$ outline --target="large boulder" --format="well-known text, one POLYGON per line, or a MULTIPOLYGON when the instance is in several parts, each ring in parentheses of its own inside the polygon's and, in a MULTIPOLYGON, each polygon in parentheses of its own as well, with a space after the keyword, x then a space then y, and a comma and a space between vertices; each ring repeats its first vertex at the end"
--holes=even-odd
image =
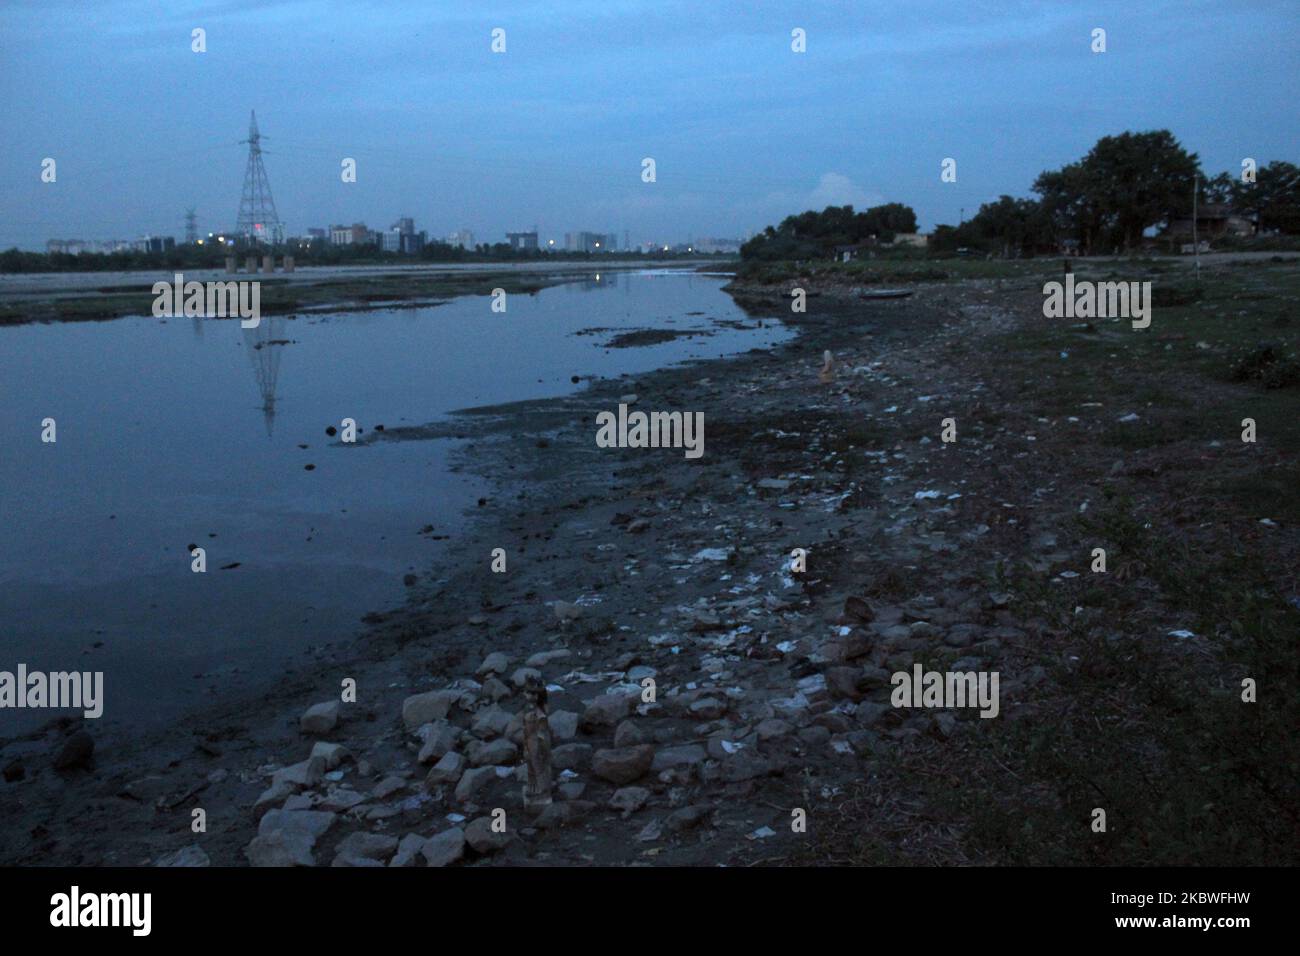
POLYGON ((442 867, 458 861, 463 857, 465 844, 465 830, 456 827, 435 835, 424 842, 421 852, 430 867, 442 867))
POLYGON ((338 701, 330 701, 312 705, 300 718, 300 730, 306 734, 317 735, 328 734, 338 725, 340 705, 338 701))
POLYGON ((446 718, 452 707, 461 695, 461 691, 449 690, 439 690, 408 696, 403 703, 402 712, 403 723, 408 731, 414 731, 424 724, 446 718))
POLYGON ((651 745, 646 744, 635 746, 597 750, 592 757, 592 772, 599 777, 620 786, 634 782, 650 770, 655 756, 655 748, 651 745))

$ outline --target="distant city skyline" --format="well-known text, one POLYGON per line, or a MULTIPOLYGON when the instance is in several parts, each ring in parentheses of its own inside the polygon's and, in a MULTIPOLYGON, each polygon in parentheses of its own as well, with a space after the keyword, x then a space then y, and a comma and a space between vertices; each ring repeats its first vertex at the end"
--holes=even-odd
POLYGON ((467 228, 485 243, 537 225, 546 238, 595 229, 640 243, 743 236, 805 209, 898 201, 914 207, 922 230, 957 221, 1003 193, 1027 196, 1035 176, 1081 157, 1101 135, 1168 127, 1209 173, 1238 169, 1242 158, 1293 159, 1300 14, 1293 3, 1130 2, 1093 4, 1083 11, 1056 4, 901 6, 889 2, 816 6, 758 1, 735 7, 627 0, 599 5, 514 2, 464 6, 287 2, 143 4, 16 0, 0 9, 1 248, 42 249, 48 239, 183 236, 187 209, 196 209, 198 234, 235 227, 243 175, 249 110, 257 109, 269 178, 286 232, 411 216, 439 240, 467 228), (957 182, 940 183, 940 163, 957 159, 957 182), (1106 29, 1107 52, 1091 52, 1091 30, 1106 29), (793 28, 806 30, 807 52, 791 51, 793 28), (491 52, 492 29, 506 30, 506 52, 491 52), (356 182, 341 181, 340 163, 356 160, 356 182), (45 158, 57 161, 56 181, 40 181, 45 158), (656 182, 641 181, 645 157, 655 159, 656 182), (205 53, 191 51, 195 28, 204 29, 205 53), (112 71, 95 50, 113 45, 112 71))

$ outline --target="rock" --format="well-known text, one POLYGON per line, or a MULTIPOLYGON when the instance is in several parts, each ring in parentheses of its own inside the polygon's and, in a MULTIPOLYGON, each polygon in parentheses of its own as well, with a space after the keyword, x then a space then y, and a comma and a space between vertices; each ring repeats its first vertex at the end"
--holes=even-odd
POLYGON ((499 736, 505 733, 512 719, 513 715, 498 706, 494 705, 479 712, 472 723, 471 731, 474 735, 484 739, 499 736))
POLYGON ((516 762, 518 751, 516 745, 506 739, 502 738, 473 746, 469 749, 470 764, 476 767, 512 765, 516 762))
POLYGON ((15 758, 5 765, 3 769, 3 780, 7 783, 11 783, 18 782, 24 779, 26 775, 26 770, 21 758, 15 758))
POLYGON ((509 832, 496 832, 492 826, 493 821, 491 817, 485 816, 474 819, 464 830, 465 840, 473 850, 481 854, 493 853, 505 848, 513 838, 509 832))
POLYGON ((344 812, 365 802, 367 797, 349 788, 336 788, 331 790, 317 802, 316 806, 326 811, 344 812))
POLYGON ((335 814, 326 812, 269 810, 259 823, 258 834, 245 848, 245 854, 253 866, 315 866, 313 850, 316 842, 334 822, 335 814))
POLYGON ((191 845, 160 857, 154 864, 155 867, 170 867, 193 868, 210 866, 210 859, 207 853, 200 847, 196 845, 191 845))
POLYGON ((446 718, 451 708, 461 695, 461 691, 447 690, 440 690, 413 695, 405 699, 402 708, 402 719, 408 731, 413 731, 421 725, 446 718))
POLYGON ((298 789, 313 787, 322 781, 325 771, 325 758, 321 756, 314 756, 298 763, 283 768, 275 772, 272 777, 272 787, 284 783, 298 789))
POLYGON ((324 766, 327 771, 332 770, 339 766, 345 761, 351 758, 350 752, 340 744, 318 741, 313 746, 310 757, 320 757, 324 762, 324 766))
POLYGON ((582 797, 586 789, 586 782, 577 780, 568 780, 559 784, 556 788, 556 792, 559 799, 569 801, 577 801, 582 797))
POLYGON ((340 705, 337 700, 312 705, 300 718, 300 729, 304 734, 319 735, 329 733, 335 728, 338 723, 340 705))
POLYGON ((513 715, 506 727, 504 733, 505 738, 518 746, 522 746, 523 742, 523 712, 522 711, 513 715))
POLYGON ((647 737, 633 721, 625 720, 618 725, 615 732, 614 741, 615 747, 627 747, 648 742, 647 737))
POLYGON ((258 818, 268 810, 281 803, 298 789, 294 785, 281 781, 273 784, 260 795, 254 805, 253 810, 254 817, 258 818))
POLYGON ((539 669, 555 661, 566 659, 571 656, 571 652, 567 649, 554 649, 554 650, 539 652, 532 655, 524 662, 526 667, 539 669))
POLYGON ((721 763, 720 777, 723 782, 734 783, 746 781, 778 772, 781 767, 776 760, 761 757, 750 748, 733 754, 721 763))
POLYGON ((293 837, 278 830, 265 836, 260 835, 253 838, 245 848, 244 853, 252 867, 271 867, 314 866, 315 862, 312 850, 315 841, 308 842, 303 837, 293 837))
POLYGON ((694 767, 702 764, 708 758, 705 748, 697 744, 685 744, 659 750, 655 755, 651 768, 655 773, 677 767, 694 767))
POLYGON ((507 685, 494 676, 488 678, 482 683, 481 690, 481 695, 494 702, 498 702, 512 695, 512 692, 507 685))
POLYGON ((562 802, 553 802, 546 807, 533 823, 538 829, 555 829, 575 824, 594 809, 595 805, 591 802, 576 799, 562 802))
POLYGON ((398 839, 388 835, 358 831, 348 835, 338 844, 336 851, 339 855, 359 857, 368 860, 382 860, 388 858, 398 847, 398 839))
POLYGON ((855 718, 862 726, 870 726, 892 709, 889 705, 872 701, 864 701, 859 703, 855 711, 855 718))
POLYGON ((863 657, 871 651, 871 638, 867 631, 857 628, 839 640, 840 649, 838 659, 848 661, 863 657))
POLYGON ((621 811, 624 819, 644 806, 651 796, 650 792, 647 788, 631 786, 621 788, 615 792, 608 805, 612 808, 621 811))
POLYGON ((562 624, 566 624, 570 621, 578 619, 582 613, 582 608, 578 605, 560 600, 557 600, 552 603, 552 609, 557 620, 562 624))
POLYGON ((560 771, 567 770, 580 771, 589 765, 593 749, 592 745, 574 743, 556 747, 552 752, 552 764, 555 770, 560 771))
POLYGON ((127 783, 118 794, 147 804, 155 804, 158 800, 168 790, 168 782, 162 776, 150 775, 127 783))
POLYGON ((509 658, 503 652, 492 652, 486 656, 476 672, 476 676, 483 677, 492 674, 503 674, 509 666, 509 658))
POLYGON ((786 721, 776 718, 770 718, 760 722, 755 729, 760 741, 775 740, 788 735, 792 732, 792 726, 786 721))
POLYGON ((463 858, 466 840, 464 830, 456 827, 435 835, 424 841, 420 851, 429 867, 443 867, 456 862, 463 858))
POLYGON ((984 632, 980 626, 972 624, 957 624, 950 628, 944 636, 944 642, 953 647, 967 647, 976 642, 984 632))
POLYGON ((383 867, 384 863, 380 860, 366 858, 339 852, 341 853, 337 853, 331 864, 331 867, 383 867))
POLYGON ((714 720, 723 716, 727 710, 727 706, 725 702, 716 698, 708 697, 703 697, 691 703, 688 709, 689 716, 699 720, 714 720))
POLYGON ((454 793, 456 800, 463 803, 471 800, 482 789, 496 778, 495 767, 489 766, 466 770, 461 777, 455 789, 454 793))
POLYGON ((407 784, 406 780, 401 777, 391 775, 383 778, 372 788, 371 795, 378 800, 382 800, 406 788, 407 784))
POLYGON ((831 731, 822 726, 809 726, 799 729, 798 734, 799 739, 805 744, 811 747, 818 748, 824 747, 829 743, 831 736, 831 731))
POLYGON ((315 840, 329 830, 336 818, 335 813, 315 811, 294 811, 272 810, 265 814, 259 824, 258 835, 266 835, 277 830, 296 834, 301 833, 308 834, 315 840))
POLYGON ((397 846, 396 851, 388 863, 388 867, 410 867, 416 865, 422 848, 427 841, 425 837, 415 833, 408 833, 402 837, 397 846))
POLYGON ((597 696, 589 703, 581 717, 580 722, 582 729, 590 731, 613 727, 632 713, 639 698, 636 694, 624 692, 615 692, 597 696))
POLYGON ((461 736, 461 730, 446 720, 439 720, 420 727, 423 743, 417 758, 420 764, 428 764, 438 760, 454 748, 461 736))
POLYGON ((511 678, 511 682, 517 690, 521 689, 527 684, 530 679, 534 679, 538 681, 542 681, 542 675, 540 671, 535 668, 527 667, 522 667, 515 670, 511 678))
POLYGON ((679 832, 696 827, 710 818, 713 810, 704 806, 693 805, 681 808, 670 814, 663 822, 663 828, 674 833, 679 832))
POLYGON ((617 785, 623 785, 633 782, 649 771, 655 757, 655 748, 649 744, 628 747, 597 750, 592 757, 592 770, 595 775, 617 785))
POLYGON ((833 697, 857 701, 862 698, 863 692, 858 687, 861 672, 858 668, 843 666, 829 667, 825 672, 827 687, 833 697))
POLYGON ((431 791, 440 786, 454 784, 459 781, 465 769, 467 762, 464 756, 452 750, 446 754, 435 764, 426 777, 425 788, 431 791))
POLYGON ((547 717, 553 740, 569 740, 576 736, 578 728, 579 717, 576 713, 568 711, 555 711, 547 717))
POLYGON ((90 735, 84 731, 77 731, 67 738, 53 762, 54 769, 67 770, 79 768, 89 768, 93 760, 94 742, 90 735))

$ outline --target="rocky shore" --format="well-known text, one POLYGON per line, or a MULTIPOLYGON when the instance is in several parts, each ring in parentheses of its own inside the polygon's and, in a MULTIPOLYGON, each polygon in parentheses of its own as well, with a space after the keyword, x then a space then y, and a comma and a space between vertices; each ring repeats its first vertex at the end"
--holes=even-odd
MULTIPOLYGON (((954 791, 994 723, 1003 731, 1062 704, 1056 681, 1082 638, 1018 587, 1011 566, 1072 597, 1091 550, 1075 520, 1149 460, 1102 467, 1076 459, 1086 435, 1109 429, 1121 408, 1045 416, 1028 401, 1014 408, 988 388, 999 363, 985 343, 1032 322, 1040 294, 1030 285, 977 281, 919 286, 911 299, 865 302, 848 289, 829 289, 791 316, 785 285, 732 287, 739 302, 798 325, 800 336, 775 350, 600 382, 562 399, 467 411, 450 424, 373 433, 370 441, 417 441, 451 434, 469 438, 461 464, 495 484, 454 564, 417 583, 407 606, 372 616, 357 643, 326 647, 268 697, 227 702, 152 739, 104 741, 57 769, 52 765, 78 727, 66 722, 0 750, 15 779, 0 787, 4 864, 449 866, 453 865, 741 865, 776 862, 990 862, 962 841, 967 818, 939 813, 917 796, 918 779, 954 791), (981 720, 977 711, 891 707, 890 674, 914 667, 1001 673, 999 720, 981 720), (704 456, 687 461, 679 450, 597 448, 595 415, 618 407, 705 413, 704 456), (545 685, 555 779, 549 806, 525 806, 524 689, 545 685), (847 859, 832 845, 845 828, 872 841, 847 859), (959 442, 940 440, 947 418, 956 419, 959 442)), ((1143 611, 1155 627, 1176 625, 1174 613, 1154 603, 1143 611)))

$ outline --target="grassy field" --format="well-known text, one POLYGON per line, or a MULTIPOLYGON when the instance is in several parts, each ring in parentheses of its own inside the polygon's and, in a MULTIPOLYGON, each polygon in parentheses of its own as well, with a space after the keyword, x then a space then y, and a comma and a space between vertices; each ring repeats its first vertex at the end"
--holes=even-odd
MULTIPOLYGON (((1228 263, 1200 272, 1143 261, 1090 263, 1078 271, 1092 279, 1152 280, 1155 302, 1150 329, 1133 330, 1126 319, 1045 319, 1041 279, 1060 277, 1037 264, 980 262, 941 267, 964 278, 991 279, 1019 320, 1015 328, 948 344, 943 358, 986 386, 956 417, 1002 436, 1037 433, 1033 455, 1000 459, 987 473, 959 472, 1016 502, 1015 491, 1050 484, 1095 499, 1059 531, 1065 540, 1106 548, 1108 572, 1062 579, 1030 567, 1028 551, 1006 562, 984 585, 1015 596, 1009 608, 1018 625, 1034 636, 1012 672, 1040 669, 1030 697, 1032 717, 994 721, 953 739, 882 751, 874 771, 847 795, 800 862, 879 864, 972 862, 1033 865, 1294 864, 1300 844, 1300 748, 1300 413, 1300 264, 1289 262, 1228 263), (1098 806, 1107 812, 1107 832, 1100 836, 1087 825, 1098 806), (1241 441, 1245 418, 1256 421, 1257 442, 1241 441), (1255 681, 1257 702, 1242 701, 1245 678, 1255 681), (1193 631, 1194 641, 1168 636, 1175 627, 1193 631)), ((881 586, 884 600, 901 600, 926 584, 901 577, 881 586)), ((867 265, 865 272, 895 282, 896 272, 867 265)))

